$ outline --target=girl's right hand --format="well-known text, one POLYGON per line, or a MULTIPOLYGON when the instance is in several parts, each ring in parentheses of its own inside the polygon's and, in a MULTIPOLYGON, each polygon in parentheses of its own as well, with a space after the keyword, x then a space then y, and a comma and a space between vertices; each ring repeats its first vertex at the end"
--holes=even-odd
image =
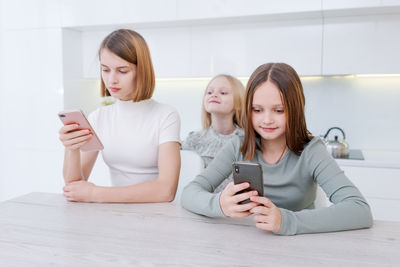
POLYGON ((76 130, 80 127, 79 126, 78 124, 71 124, 67 125, 64 125, 59 131, 59 138, 60 140, 67 149, 71 150, 75 150, 80 149, 83 145, 89 141, 92 136, 90 130, 86 129, 76 130))
POLYGON ((235 194, 249 187, 249 183, 243 183, 235 185, 233 182, 230 182, 221 193, 219 201, 220 202, 220 206, 224 215, 229 217, 236 218, 240 218, 249 216, 252 214, 249 210, 259 205, 258 203, 252 202, 244 204, 237 204, 240 202, 258 194, 257 191, 252 191, 246 192, 239 194, 235 194))

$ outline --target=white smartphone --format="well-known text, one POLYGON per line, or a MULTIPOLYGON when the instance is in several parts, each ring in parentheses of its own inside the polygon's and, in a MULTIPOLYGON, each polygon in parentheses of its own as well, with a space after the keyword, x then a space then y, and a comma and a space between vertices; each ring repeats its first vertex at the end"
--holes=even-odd
POLYGON ((58 113, 58 116, 64 125, 74 124, 75 123, 79 125, 79 128, 76 130, 88 129, 92 134, 93 135, 91 139, 85 144, 80 148, 80 150, 85 151, 96 151, 104 149, 104 148, 100 140, 91 126, 89 122, 84 114, 81 110, 66 110, 58 113))
MULTIPOLYGON (((243 190, 237 193, 238 194, 245 192, 252 191, 254 190, 258 192, 258 196, 264 196, 264 188, 262 168, 260 164, 256 163, 242 161, 240 162, 235 162, 232 164, 233 178, 234 184, 238 184, 246 182, 250 184, 249 188, 243 190)), ((241 204, 249 203, 250 201, 249 199, 242 201, 238 203, 241 204)))

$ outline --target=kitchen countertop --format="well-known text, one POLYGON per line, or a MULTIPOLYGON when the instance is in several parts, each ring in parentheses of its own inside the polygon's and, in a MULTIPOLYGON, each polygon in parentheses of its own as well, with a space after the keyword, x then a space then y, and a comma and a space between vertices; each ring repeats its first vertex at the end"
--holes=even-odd
POLYGON ((68 266, 237 266, 397 266, 400 261, 400 222, 374 221, 374 225, 371 229, 291 236, 279 236, 257 229, 251 218, 241 219, 213 219, 191 213, 173 203, 135 204, 68 203, 61 194, 33 193, 0 203, 0 259, 3 266, 45 266, 49 265, 68 266))
POLYGON ((369 168, 387 168, 400 169, 400 151, 375 150, 362 150, 365 160, 360 160, 340 159, 336 159, 337 163, 341 166, 366 167, 369 168))

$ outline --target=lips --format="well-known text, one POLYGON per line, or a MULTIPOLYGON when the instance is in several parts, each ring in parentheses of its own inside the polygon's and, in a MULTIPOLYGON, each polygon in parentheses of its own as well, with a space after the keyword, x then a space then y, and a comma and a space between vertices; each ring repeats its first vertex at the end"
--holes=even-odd
POLYGON ((264 132, 268 132, 269 133, 274 131, 278 128, 266 127, 261 127, 264 132))
POLYGON ((213 103, 220 104, 220 102, 213 100, 214 101, 209 101, 209 103, 213 103))
POLYGON ((117 88, 111 87, 110 90, 115 93, 116 92, 117 92, 122 88, 117 88))

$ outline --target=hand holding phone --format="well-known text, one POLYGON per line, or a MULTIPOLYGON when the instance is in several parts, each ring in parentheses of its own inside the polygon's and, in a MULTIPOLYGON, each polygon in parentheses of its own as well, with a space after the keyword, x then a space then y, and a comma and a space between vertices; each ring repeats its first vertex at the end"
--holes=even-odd
POLYGON ((79 149, 83 151, 94 151, 101 150, 104 148, 100 140, 89 123, 85 116, 81 110, 72 110, 68 111, 63 111, 58 114, 59 118, 63 122, 64 126, 60 130, 60 140, 63 142, 64 146, 72 150, 79 149))
MULTIPOLYGON (((239 194, 250 191, 257 191, 259 196, 264 196, 264 188, 262 168, 259 163, 247 162, 241 161, 243 162, 235 162, 232 164, 233 180, 235 184, 240 184, 245 182, 249 183, 249 187, 243 190, 236 193, 239 194)), ((248 203, 251 201, 248 199, 240 202, 240 204, 248 203)))
POLYGON ((221 193, 219 200, 220 205, 221 209, 225 216, 234 218, 238 218, 247 217, 253 214, 249 211, 258 205, 259 203, 251 202, 244 204, 238 204, 241 202, 253 196, 257 196, 257 191, 249 191, 239 194, 238 193, 248 188, 250 185, 247 183, 234 184, 233 182, 230 182, 221 193))

